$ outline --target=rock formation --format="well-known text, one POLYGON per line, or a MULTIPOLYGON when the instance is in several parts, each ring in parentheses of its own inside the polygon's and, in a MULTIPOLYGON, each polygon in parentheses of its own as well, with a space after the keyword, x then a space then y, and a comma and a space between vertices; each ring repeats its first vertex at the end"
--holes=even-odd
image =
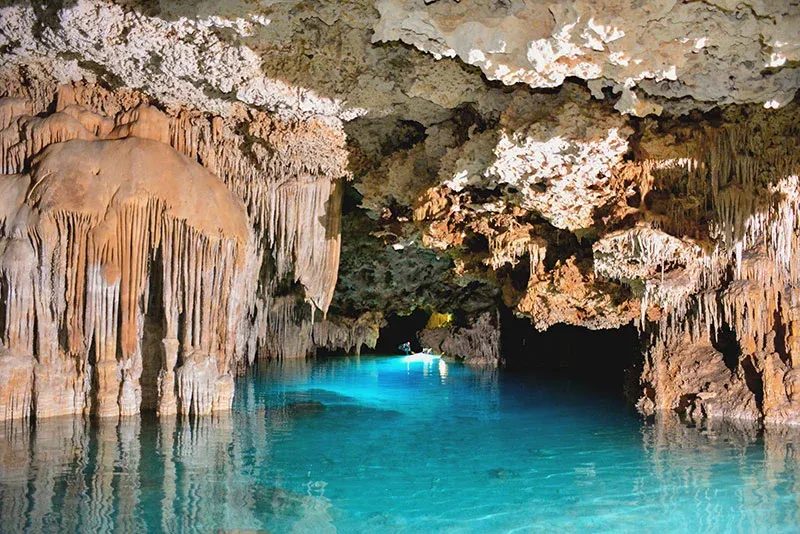
POLYGON ((493 366, 502 362, 500 317, 513 313, 541 331, 560 323, 596 330, 638 326, 644 349, 637 405, 646 414, 676 411, 694 420, 717 417, 800 424, 800 352, 798 274, 800 7, 792 2, 576 2, 566 5, 530 0, 349 0, 345 2, 145 2, 137 0, 72 0, 45 6, 21 0, 0 6, 0 159, 2 196, 0 418, 78 412, 127 415, 145 409, 199 413, 230 405, 232 377, 259 358, 305 357, 320 349, 357 352, 375 345, 387 319, 422 310, 432 318, 419 336, 425 343, 472 363, 493 366))
POLYGON ((421 343, 437 352, 456 357, 472 365, 492 367, 502 365, 503 359, 500 349, 500 328, 498 315, 487 312, 483 314, 472 324, 466 327, 435 325, 431 328, 426 328, 419 333, 419 338, 421 343))
POLYGON ((154 112, 145 107, 120 117, 118 124, 73 105, 43 118, 26 115, 18 100, 0 102, 6 113, 5 138, 20 136, 6 151, 5 197, 2 209, 3 365, 7 370, 1 408, 6 418, 79 413, 88 408, 100 415, 131 415, 145 405, 163 412, 207 413, 214 407, 228 408, 233 392, 231 370, 242 349, 236 349, 236 324, 247 310, 241 297, 248 275, 248 250, 252 237, 243 203, 202 166, 156 139, 163 133, 157 121, 147 120, 154 112))
MULTIPOLYGON (((279 356, 290 346, 284 338, 295 339, 297 353, 304 356, 313 342, 310 331, 303 339, 293 331, 305 327, 304 310, 327 310, 335 283, 339 249, 339 192, 336 175, 314 179, 312 161, 294 163, 324 127, 282 126, 265 120, 249 125, 278 144, 288 138, 287 153, 260 160, 265 168, 255 170, 234 142, 224 143, 225 126, 219 118, 182 115, 171 117, 144 103, 123 102, 121 94, 97 93, 94 88, 64 86, 55 97, 55 113, 36 113, 37 103, 11 97, 1 100, 5 204, 2 208, 3 367, 0 411, 8 418, 87 412, 102 415, 132 415, 143 409, 200 414, 231 406, 234 374, 253 361, 260 348, 279 356), (84 98, 104 98, 100 108, 117 104, 121 107, 113 118, 92 111, 84 98)), ((350 343, 349 338, 318 325, 323 344, 350 343)), ((352 337, 371 340, 359 330, 352 337)))

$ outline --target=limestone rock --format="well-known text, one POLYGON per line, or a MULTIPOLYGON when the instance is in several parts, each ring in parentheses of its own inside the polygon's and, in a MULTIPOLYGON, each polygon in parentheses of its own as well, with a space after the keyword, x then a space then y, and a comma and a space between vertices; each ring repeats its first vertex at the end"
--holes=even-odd
POLYGON ((380 41, 399 40, 438 57, 456 57, 480 68, 488 78, 510 84, 523 83, 535 88, 560 86, 569 76, 591 81, 597 96, 602 97, 600 89, 608 85, 630 102, 620 109, 640 115, 659 111, 658 107, 636 105, 634 88, 654 96, 676 98, 688 96, 699 102, 764 104, 771 107, 784 105, 792 99, 799 82, 797 64, 800 52, 800 7, 786 2, 762 2, 752 6, 726 2, 651 2, 634 5, 616 0, 562 4, 524 0, 420 3, 413 0, 380 0, 375 4, 381 15, 373 40, 380 41))
POLYGON ((644 409, 681 410, 690 417, 749 417, 772 423, 796 423, 798 380, 798 168, 799 7, 787 2, 574 2, 565 6, 531 0, 479 1, 351 0, 344 2, 147 2, 136 0, 78 0, 46 6, 23 0, 0 7, 0 294, 3 300, 0 407, 8 417, 81 412, 128 415, 142 409, 204 413, 230 404, 233 376, 260 358, 306 357, 320 347, 353 351, 374 344, 384 317, 422 310, 454 314, 460 329, 436 332, 438 345, 453 353, 495 362, 493 310, 504 307, 542 330, 560 322, 599 330, 637 323, 645 345, 644 409))
POLYGON ((487 189, 505 188, 515 205, 539 215, 557 228, 575 230, 592 227, 596 210, 602 208, 614 198, 616 191, 608 186, 613 169, 628 149, 627 136, 632 132, 623 119, 603 111, 602 107, 590 103, 582 91, 565 91, 558 100, 522 95, 515 99, 503 113, 496 131, 481 132, 447 154, 439 174, 442 185, 457 193, 469 187, 487 189))
POLYGON ((472 324, 464 327, 450 326, 452 327, 426 328, 418 334, 419 342, 427 347, 432 348, 435 352, 459 359, 470 365, 489 367, 496 367, 503 364, 503 358, 501 354, 499 317, 497 313, 487 312, 478 317, 472 324))
POLYGON ((32 415, 33 403, 33 381, 34 377, 33 368, 35 361, 32 355, 16 355, 3 348, 0 357, 0 416, 3 420, 28 418, 32 415))
POLYGON ((141 342, 145 328, 162 327, 167 339, 179 336, 183 353, 191 347, 214 354, 224 372, 237 356, 234 326, 246 312, 237 296, 245 285, 248 246, 252 239, 243 203, 202 166, 162 143, 133 136, 115 140, 101 140, 62 111, 33 124, 26 122, 28 152, 36 155, 27 178, 4 177, 14 194, 6 198, 2 261, 7 315, 3 340, 7 351, 18 356, 3 358, 8 366, 13 359, 20 362, 6 376, 11 415, 21 417, 34 406, 38 418, 72 411, 91 410, 101 415, 127 415, 138 413, 141 402, 143 366, 170 369, 157 353, 143 354, 141 342), (30 373, 28 377, 17 376, 24 368, 30 373), (157 300, 158 312, 149 307, 157 300))
POLYGON ((645 382, 645 394, 638 402, 639 409, 646 414, 653 414, 657 411, 667 413, 676 412, 693 421, 701 421, 705 419, 731 419, 756 420, 761 416, 755 393, 748 388, 747 379, 742 373, 730 370, 723 361, 723 356, 708 343, 693 343, 683 338, 671 346, 652 348, 646 360, 646 367, 641 379, 645 382))
POLYGON ((312 119, 306 126, 281 123, 263 115, 248 125, 253 134, 281 151, 276 154, 265 151, 255 163, 242 152, 235 135, 221 119, 183 114, 170 116, 123 92, 107 92, 78 85, 64 87, 54 94, 56 113, 33 116, 38 104, 15 97, 0 100, 4 123, 2 160, 7 174, 2 176, 0 271, 3 280, 5 373, 2 402, 7 417, 46 416, 82 412, 123 416, 154 408, 163 415, 175 412, 201 414, 230 407, 233 394, 232 377, 257 357, 282 356, 275 349, 297 328, 307 330, 296 356, 314 351, 311 330, 314 309, 327 310, 335 284, 339 250, 339 185, 345 163, 333 150, 336 130, 312 119), (295 291, 289 313, 265 314, 281 291, 295 291), (120 109, 111 119, 90 106, 120 109), (309 179, 310 173, 321 173, 322 178, 309 179))

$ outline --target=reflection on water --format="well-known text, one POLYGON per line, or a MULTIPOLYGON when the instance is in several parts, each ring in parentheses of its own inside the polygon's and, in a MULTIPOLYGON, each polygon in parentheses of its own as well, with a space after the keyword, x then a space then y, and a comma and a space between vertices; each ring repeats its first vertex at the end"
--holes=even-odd
POLYGON ((311 532, 331 531, 330 504, 324 496, 324 484, 311 485, 306 493, 296 493, 256 481, 248 481, 241 478, 255 455, 258 462, 269 462, 271 454, 268 433, 287 423, 279 411, 267 417, 236 417, 236 424, 246 425, 247 432, 235 433, 233 414, 220 414, 190 421, 172 417, 86 423, 80 418, 57 418, 38 421, 34 431, 15 431, 0 434, 0 503, 1 531, 129 532, 178 531, 209 531, 226 524, 259 529, 266 520, 279 527, 283 515, 291 524, 311 532))
POLYGON ((204 532, 236 529, 277 532, 391 532, 548 530, 631 531, 728 531, 769 527, 769 532, 793 532, 800 523, 800 430, 724 425, 689 428, 670 418, 644 424, 617 402, 583 394, 571 383, 549 383, 441 362, 408 366, 401 359, 349 358, 317 363, 294 362, 264 367, 239 383, 234 412, 194 420, 148 417, 94 423, 71 417, 39 420, 35 427, 0 425, 0 531, 129 532, 204 532))
POLYGON ((731 527, 757 526, 784 525, 788 533, 800 529, 800 429, 791 427, 769 427, 762 429, 755 422, 708 422, 698 429, 684 426, 676 417, 663 417, 643 429, 643 445, 648 457, 652 482, 665 490, 664 498, 674 502, 681 502, 689 489, 702 497, 698 501, 704 503, 696 518, 695 524, 698 531, 711 531, 719 529, 718 517, 733 514, 738 522, 729 521, 731 527), (677 475, 685 481, 683 487, 673 484, 677 475), (698 458, 696 462, 687 463, 686 458, 698 458), (680 465, 685 468, 676 473, 675 465, 680 465))

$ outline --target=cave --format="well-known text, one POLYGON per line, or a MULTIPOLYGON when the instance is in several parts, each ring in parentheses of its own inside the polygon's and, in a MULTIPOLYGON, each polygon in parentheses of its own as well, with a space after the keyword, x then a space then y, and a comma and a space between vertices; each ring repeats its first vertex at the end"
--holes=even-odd
POLYGON ((425 327, 431 314, 421 309, 417 309, 408 315, 391 315, 386 318, 386 326, 380 329, 380 333, 376 347, 369 351, 379 354, 397 354, 401 352, 399 346, 409 341, 414 352, 419 352, 423 348, 417 338, 417 333, 425 327))
POLYGON ((49 3, 17 0, 0 4, 0 489, 0 531, 164 531, 376 532, 625 530, 678 531, 690 524, 703 531, 794 531, 800 516, 779 507, 799 499, 796 485, 774 483, 800 477, 800 153, 800 6, 795 2, 672 2, 485 0, 242 1, 74 0, 49 3))

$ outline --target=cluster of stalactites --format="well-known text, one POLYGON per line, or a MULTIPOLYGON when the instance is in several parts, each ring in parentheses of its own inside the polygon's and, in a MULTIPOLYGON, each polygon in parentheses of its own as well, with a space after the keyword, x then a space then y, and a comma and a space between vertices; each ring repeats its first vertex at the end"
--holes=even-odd
POLYGON ((383 315, 379 312, 368 312, 355 319, 339 317, 335 318, 318 318, 314 321, 309 320, 305 310, 294 294, 269 299, 268 304, 262 308, 265 312, 259 314, 253 328, 248 336, 246 354, 255 354, 268 351, 272 357, 280 359, 301 358, 314 353, 320 348, 331 351, 342 350, 347 353, 360 354, 362 347, 375 348, 383 322, 383 315))
POLYGON ((661 319, 660 329, 678 328, 700 336, 714 335, 724 326, 734 327, 741 338, 763 338, 773 327, 772 317, 782 302, 793 302, 791 288, 797 284, 800 264, 798 229, 800 198, 798 191, 798 176, 790 175, 769 188, 772 197, 764 209, 753 212, 743 222, 738 238, 728 247, 719 242, 710 254, 698 254, 696 261, 687 265, 686 270, 692 270, 691 291, 683 292, 673 302, 651 297, 659 292, 667 294, 659 280, 649 280, 644 299, 650 298, 650 303, 663 306, 668 312, 661 319), (739 288, 750 283, 760 288, 757 295, 750 294, 747 299, 741 298, 739 288), (715 289, 724 288, 722 292, 715 289))
POLYGON ((380 332, 380 328, 385 325, 382 312, 369 311, 355 319, 339 318, 335 321, 326 319, 313 324, 313 339, 316 347, 320 347, 330 350, 342 349, 346 352, 360 355, 363 346, 373 349, 376 347, 380 332))
MULTIPOLYGON (((225 181, 228 187, 244 201, 255 234, 253 271, 260 274, 250 285, 249 322, 253 327, 245 336, 251 362, 259 355, 276 358, 286 354, 300 356, 312 351, 311 328, 316 311, 326 314, 331 301, 337 277, 340 246, 341 182, 347 175, 347 154, 341 125, 326 118, 311 118, 303 122, 285 122, 263 113, 250 111, 225 119, 187 111, 168 115, 126 93, 124 100, 90 85, 61 87, 56 96, 56 113, 46 118, 50 123, 59 122, 59 139, 138 136, 163 142, 200 163, 225 181), (283 295, 298 308, 291 313, 296 323, 289 324, 275 319, 274 302, 283 295), (287 351, 283 344, 294 344, 296 335, 304 336, 303 344, 309 350, 287 351), (105 109, 115 110, 115 120, 91 112, 105 109)), ((44 109, 49 102, 32 104, 19 99, 4 99, 0 109, 0 120, 12 127, 0 131, 0 146, 17 143, 31 115, 44 109), (11 120, 5 110, 13 105, 23 109, 11 120)), ((0 162, 7 173, 19 172, 32 155, 24 152, 0 162)))
MULTIPOLYGON (((711 347, 723 330, 733 331, 740 351, 739 362, 731 372, 730 387, 745 383, 745 374, 749 373, 749 386, 758 389, 753 395, 761 400, 759 409, 743 408, 739 412, 765 418, 767 422, 800 423, 800 295, 796 289, 800 278, 800 161, 795 151, 797 135, 791 131, 777 140, 758 133, 758 126, 745 124, 720 129, 705 137, 684 157, 649 165, 657 177, 651 186, 679 193, 665 217, 651 221, 673 233, 691 233, 686 226, 698 223, 709 209, 714 216, 708 225, 703 249, 690 239, 683 239, 683 249, 692 251, 693 258, 680 258, 680 265, 664 275, 643 278, 642 323, 647 309, 653 305, 662 309, 658 320, 648 325, 649 348, 644 376, 655 375, 659 366, 666 366, 689 345, 711 347), (670 285, 670 273, 686 287, 670 285)), ((670 237, 639 245, 638 265, 657 266, 668 258, 674 261, 676 254, 665 254, 677 239, 670 237)), ((677 376, 675 368, 664 376, 677 376)))
POLYGON ((693 316, 701 304, 695 296, 724 285, 731 279, 742 279, 747 255, 762 254, 768 258, 756 276, 767 285, 778 289, 797 280, 797 255, 793 252, 797 206, 796 177, 800 172, 800 160, 796 153, 797 125, 790 112, 785 116, 751 118, 744 122, 696 131, 680 144, 669 150, 656 146, 669 154, 667 158, 646 160, 632 165, 637 168, 643 219, 635 228, 609 234, 594 246, 596 275, 641 284, 642 310, 641 325, 645 325, 647 309, 654 305, 668 313, 660 315, 664 324, 682 324, 684 317, 693 316), (659 201, 659 213, 649 211, 645 198, 653 189, 670 193, 667 200, 659 201))
POLYGON ((0 419, 92 412, 101 415, 131 415, 141 410, 143 395, 156 399, 153 407, 164 413, 199 414, 230 407, 233 395, 231 369, 247 355, 239 327, 248 310, 247 286, 252 276, 252 237, 244 206, 214 175, 166 145, 160 112, 145 107, 119 116, 116 122, 71 104, 61 107, 61 111, 45 117, 32 117, 33 106, 19 99, 1 99, 0 104, 0 139, 4 176, 0 176, 2 199, 0 218, 0 287, 3 303, 0 366, 0 419))
POLYGON ((230 189, 245 202, 252 227, 259 238, 254 243, 258 277, 253 288, 249 319, 253 327, 248 337, 249 362, 261 355, 280 358, 304 356, 314 351, 312 332, 316 311, 327 314, 337 280, 341 240, 342 181, 346 176, 347 158, 342 131, 323 120, 311 119, 308 123, 292 124, 281 122, 262 114, 253 117, 248 126, 250 136, 261 140, 244 151, 221 118, 208 119, 202 115, 183 113, 169 123, 169 138, 173 147, 200 161, 224 180, 230 189))
MULTIPOLYGON (((727 327, 735 331, 743 347, 751 351, 768 349, 771 344, 769 340, 775 333, 776 321, 784 326, 792 324, 791 309, 797 306, 798 300, 795 288, 800 280, 800 238, 797 224, 800 220, 800 178, 792 174, 770 187, 771 198, 767 210, 754 212, 744 221, 740 239, 729 248, 718 247, 711 256, 716 262, 704 257, 701 266, 711 270, 711 266, 715 267, 715 277, 721 280, 715 284, 707 281, 696 283, 697 291, 663 316, 658 331, 668 338, 675 329, 688 332, 692 339, 715 338, 722 328, 727 327)), ((799 352, 792 357, 800 357, 799 352)))

